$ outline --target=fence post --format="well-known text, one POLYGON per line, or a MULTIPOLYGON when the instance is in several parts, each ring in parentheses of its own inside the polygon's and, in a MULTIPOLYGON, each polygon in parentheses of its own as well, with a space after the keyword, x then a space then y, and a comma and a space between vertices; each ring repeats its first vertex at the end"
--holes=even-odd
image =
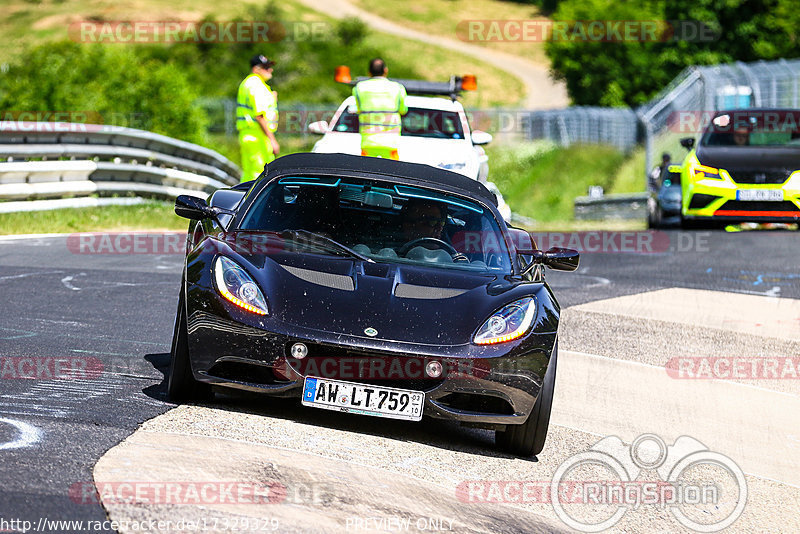
POLYGON ((231 136, 235 134, 235 126, 234 121, 235 109, 233 103, 230 99, 223 99, 223 107, 225 115, 224 122, 224 127, 226 136, 231 136))
POLYGON ((647 187, 647 178, 651 168, 653 159, 652 154, 653 145, 652 138, 653 134, 650 122, 643 116, 638 109, 636 113, 638 119, 644 128, 644 138, 645 160, 645 173, 644 171, 645 190, 647 187))

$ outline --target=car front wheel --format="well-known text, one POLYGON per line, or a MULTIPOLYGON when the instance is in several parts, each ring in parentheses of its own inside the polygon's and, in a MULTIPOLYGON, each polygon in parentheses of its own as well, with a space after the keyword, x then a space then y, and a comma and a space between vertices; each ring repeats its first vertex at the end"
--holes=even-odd
POLYGON ((496 445, 503 451, 516 455, 525 457, 538 455, 544 446, 548 430, 554 390, 558 347, 556 341, 548 366, 541 389, 534 406, 525 423, 521 425, 508 425, 505 430, 497 430, 495 436, 496 445))
POLYGON ((210 399, 212 394, 210 386, 195 380, 191 368, 188 346, 188 332, 184 296, 182 288, 177 311, 173 335, 167 388, 169 399, 176 402, 210 399))

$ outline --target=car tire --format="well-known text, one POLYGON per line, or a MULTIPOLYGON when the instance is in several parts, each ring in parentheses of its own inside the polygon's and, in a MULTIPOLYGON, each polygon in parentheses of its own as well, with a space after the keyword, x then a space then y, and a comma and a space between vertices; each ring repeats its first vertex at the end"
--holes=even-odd
POLYGON ((686 220, 681 215, 681 228, 687 230, 715 230, 725 228, 726 223, 715 220, 686 220))
POLYGON ((184 292, 182 287, 177 310, 172 342, 167 389, 169 399, 175 402, 205 400, 213 397, 210 385, 197 381, 193 375, 189 356, 188 333, 184 292))
POLYGON ((656 207, 653 212, 648 212, 648 229, 656 229, 661 228, 662 224, 661 222, 662 218, 662 214, 660 208, 656 207))
POLYGON ((540 393, 526 422, 520 425, 507 425, 505 430, 498 430, 495 434, 496 445, 503 451, 516 455, 526 457, 538 455, 543 449, 548 430, 555 384, 557 361, 558 345, 556 341, 548 366, 540 393))
POLYGON ((652 197, 648 199, 646 207, 647 213, 647 221, 648 229, 656 228, 657 223, 656 216, 656 210, 658 209, 655 201, 652 197))
POLYGON ((698 225, 697 221, 685 219, 681 213, 680 220, 680 225, 681 229, 688 230, 698 229, 698 225))

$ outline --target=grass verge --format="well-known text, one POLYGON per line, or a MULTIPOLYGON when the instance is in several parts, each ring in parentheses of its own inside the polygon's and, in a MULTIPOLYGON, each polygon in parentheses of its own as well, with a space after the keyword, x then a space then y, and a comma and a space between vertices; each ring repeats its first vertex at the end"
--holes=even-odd
POLYGON ((490 167, 489 179, 497 184, 513 212, 534 220, 536 229, 595 229, 599 226, 610 229, 635 229, 644 225, 637 221, 574 221, 574 198, 587 194, 589 186, 600 185, 606 192, 623 193, 642 191, 644 183, 636 171, 641 169, 643 164, 639 161, 644 155, 636 152, 628 158, 612 147, 593 145, 577 145, 561 149, 548 141, 538 141, 525 144, 494 146, 487 149, 490 167))
POLYGON ((142 230, 185 230, 188 225, 186 220, 177 216, 174 212, 174 203, 163 201, 149 201, 141 204, 130 206, 110 206, 87 208, 79 208, 0 214, 0 235, 52 233, 65 233, 114 230, 119 231, 142 230))

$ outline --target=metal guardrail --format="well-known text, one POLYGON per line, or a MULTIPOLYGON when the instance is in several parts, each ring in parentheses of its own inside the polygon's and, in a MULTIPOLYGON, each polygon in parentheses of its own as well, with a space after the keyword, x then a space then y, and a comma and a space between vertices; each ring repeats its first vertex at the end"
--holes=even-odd
MULTIPOLYGON (((151 132, 120 127, 73 123, 25 122, 7 122, 0 124, 0 200, 28 200, 32 203, 44 198, 96 195, 102 196, 121 195, 151 196, 172 198, 181 194, 205 196, 220 188, 237 184, 242 173, 237 166, 213 150, 151 132)), ((14 202, 20 211, 25 209, 25 202, 14 202)), ((10 205, 0 211, 10 211, 10 205)), ((30 209, 41 209, 30 204, 30 209)))
POLYGON ((633 193, 631 194, 613 194, 596 197, 583 196, 575 199, 574 208, 575 219, 580 220, 630 219, 647 219, 647 201, 650 193, 633 193))

